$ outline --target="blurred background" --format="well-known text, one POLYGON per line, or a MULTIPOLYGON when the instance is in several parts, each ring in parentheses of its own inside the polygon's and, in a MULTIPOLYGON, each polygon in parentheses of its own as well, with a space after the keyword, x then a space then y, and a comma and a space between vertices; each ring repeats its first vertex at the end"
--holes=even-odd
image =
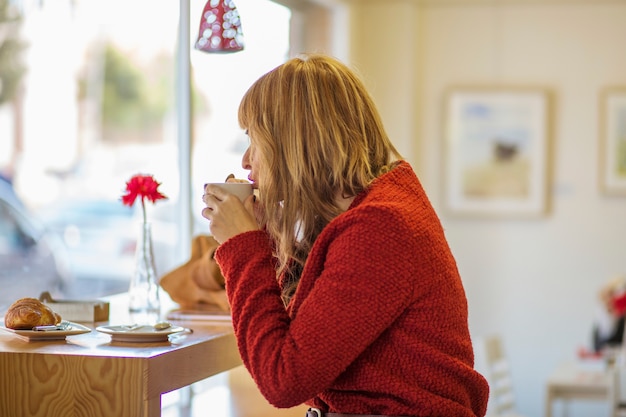
MULTIPOLYGON (((377 102, 391 138, 417 171, 440 216, 459 267, 468 297, 472 336, 500 333, 509 356, 520 415, 543 416, 546 380, 554 368, 565 359, 574 359, 580 347, 590 347, 593 322, 599 303, 597 292, 609 279, 626 272, 626 196, 606 191, 603 183, 606 90, 626 87, 626 0, 236 0, 242 20, 246 50, 232 55, 211 55, 191 50, 192 115, 191 174, 193 233, 208 232, 200 214, 203 182, 223 180, 231 171, 241 178, 240 157, 247 144, 236 122, 237 105, 244 91, 259 76, 298 52, 326 52, 345 60, 361 74, 377 102), (507 87, 538 88, 547 91, 546 129, 547 153, 545 174, 546 208, 536 216, 470 216, 449 212, 446 200, 446 98, 456 87, 507 87)), ((39 294, 45 273, 56 269, 67 295, 88 297, 126 289, 131 272, 137 211, 124 208, 119 200, 126 180, 138 171, 154 174, 169 200, 149 206, 160 273, 185 260, 180 229, 179 150, 175 88, 178 3, 164 0, 20 0, 1 0, 0 63, 0 172, 12 185, 2 184, 0 214, 0 295, 15 291, 39 294)), ((569 416, 606 416, 606 403, 582 403, 570 408, 569 416)), ((195 40, 203 2, 191 1, 191 41, 195 40)))

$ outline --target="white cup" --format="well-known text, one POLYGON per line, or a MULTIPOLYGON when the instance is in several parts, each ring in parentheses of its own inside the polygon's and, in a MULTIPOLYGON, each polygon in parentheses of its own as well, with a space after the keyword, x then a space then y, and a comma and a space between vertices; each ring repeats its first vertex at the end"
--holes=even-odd
POLYGON ((246 183, 229 182, 227 183, 209 183, 205 184, 205 189, 207 185, 211 185, 216 186, 238 197, 242 202, 249 196, 253 194, 252 184, 246 183))

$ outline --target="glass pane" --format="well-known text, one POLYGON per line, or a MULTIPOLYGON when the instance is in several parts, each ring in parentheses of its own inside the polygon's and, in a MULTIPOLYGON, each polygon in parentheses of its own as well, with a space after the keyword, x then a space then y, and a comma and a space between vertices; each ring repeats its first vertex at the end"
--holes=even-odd
MULTIPOLYGON (((233 173, 238 178, 247 178, 247 172, 241 168, 241 158, 248 145, 248 139, 238 125, 237 116, 238 105, 243 95, 253 82, 263 74, 285 61, 289 52, 289 26, 290 10, 270 1, 248 0, 236 0, 236 5, 241 17, 245 48, 242 52, 231 54, 209 54, 192 50, 191 57, 192 71, 198 93, 203 99, 202 103, 197 104, 194 125, 194 140, 192 152, 192 199, 195 224, 194 229, 195 233, 208 233, 206 220, 201 217, 203 187, 203 183, 224 181, 228 174, 233 173)), ((192 26, 195 30, 199 21, 193 18, 200 16, 205 2, 193 0, 192 5, 192 26)), ((197 37, 197 31, 191 36, 197 37)))
MULTIPOLYGON (((6 3, 7 13, 2 13, 13 29, 12 59, 0 54, 0 171, 0 203, 0 247, 0 285, 3 289, 0 306, 23 296, 38 296, 44 290, 63 297, 93 297, 126 290, 133 270, 135 246, 141 220, 141 205, 137 202, 131 209, 120 202, 127 180, 137 173, 152 174, 161 184, 159 190, 170 198, 147 204, 148 217, 153 226, 158 274, 163 274, 181 262, 177 253, 180 219, 176 218, 179 176, 176 96, 175 92, 179 3, 171 0, 23 0, 6 3), (10 74, 20 73, 20 61, 24 68, 20 84, 10 74), (15 83, 17 87, 10 99, 2 99, 15 83)), ((288 51, 289 10, 268 0, 236 0, 244 31, 245 50, 231 55, 205 53, 191 49, 193 101, 192 187, 195 233, 207 233, 206 222, 201 216, 202 183, 222 180, 231 172, 244 179, 239 160, 248 143, 237 125, 237 104, 248 86, 263 73, 284 61, 288 51)), ((191 0, 191 44, 195 42, 204 1, 191 0)))

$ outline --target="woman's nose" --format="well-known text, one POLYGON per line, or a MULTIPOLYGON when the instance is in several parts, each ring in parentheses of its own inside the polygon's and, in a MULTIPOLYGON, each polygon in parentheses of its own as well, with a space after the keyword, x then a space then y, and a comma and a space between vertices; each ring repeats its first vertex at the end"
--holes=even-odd
POLYGON ((251 169, 250 156, 250 147, 248 147, 244 153, 242 157, 242 168, 249 170, 251 169))

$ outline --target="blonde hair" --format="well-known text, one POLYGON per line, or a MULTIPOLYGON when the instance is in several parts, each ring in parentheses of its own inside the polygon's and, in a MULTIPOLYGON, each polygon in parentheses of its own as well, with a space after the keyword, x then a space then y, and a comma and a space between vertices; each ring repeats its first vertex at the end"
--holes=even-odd
POLYGON ((243 97, 239 109, 239 123, 243 129, 247 129, 251 139, 251 148, 255 148, 261 168, 258 173, 259 198, 264 208, 264 223, 269 234, 275 241, 278 274, 285 273, 288 281, 291 274, 294 285, 287 292, 294 291, 302 267, 315 240, 324 227, 342 211, 336 202, 337 196, 352 197, 360 193, 377 177, 391 169, 391 164, 401 156, 388 138, 377 110, 366 88, 353 71, 337 60, 323 55, 304 55, 290 60, 266 74, 253 84, 243 97))

